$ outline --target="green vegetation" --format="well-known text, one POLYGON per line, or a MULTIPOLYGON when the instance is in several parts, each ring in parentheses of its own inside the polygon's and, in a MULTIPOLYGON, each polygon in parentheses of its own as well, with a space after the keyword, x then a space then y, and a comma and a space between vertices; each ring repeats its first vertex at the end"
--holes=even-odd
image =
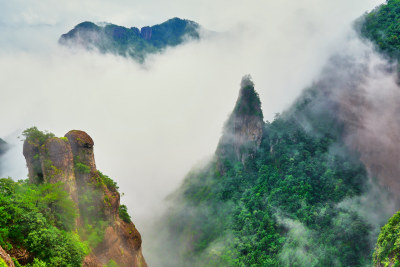
POLYGON ((233 157, 224 156, 203 169, 189 174, 186 178, 183 186, 176 196, 176 202, 163 222, 168 222, 169 238, 183 244, 178 256, 183 267, 193 261, 195 266, 205 264, 211 266, 363 266, 371 262, 372 250, 368 242, 370 227, 357 213, 340 207, 338 203, 346 199, 359 195, 363 192, 367 174, 364 168, 355 155, 351 154, 341 140, 342 126, 328 110, 316 111, 316 107, 324 97, 316 88, 311 88, 304 93, 291 110, 282 115, 277 116, 273 122, 265 124, 263 140, 257 153, 248 157, 244 164, 233 157), (308 131, 303 126, 306 122, 308 131))
POLYGON ((119 188, 116 182, 111 179, 111 178, 106 175, 105 176, 102 172, 98 171, 98 174, 101 180, 101 183, 105 185, 110 191, 118 191, 119 188))
POLYGON ((75 166, 74 164, 76 170, 81 173, 85 174, 89 174, 90 172, 90 167, 80 162, 75 162, 75 166))
POLYGON ((128 223, 132 222, 131 221, 131 218, 129 214, 128 213, 127 206, 125 205, 120 205, 119 210, 119 217, 124 221, 128 223))
POLYGON ((74 226, 74 222, 77 217, 77 211, 74 203, 63 189, 62 184, 45 184, 39 185, 29 184, 27 180, 15 182, 9 178, 1 178, 0 183, 0 245, 6 249, 10 249, 15 246, 24 248, 34 255, 37 259, 33 266, 44 266, 41 262, 47 264, 47 266, 80 266, 84 256, 88 253, 88 248, 73 231, 74 226))
POLYGON ((379 6, 369 13, 365 14, 357 23, 357 26, 362 36, 373 42, 379 52, 381 52, 386 55, 390 59, 400 59, 400 0, 388 0, 385 4, 379 6))
MULTIPOLYGON (((113 203, 120 204, 114 199, 119 197, 117 184, 109 177, 98 171, 92 173, 91 168, 82 162, 78 156, 74 157, 75 176, 77 177, 76 186, 71 190, 77 190, 78 199, 74 198, 75 194, 70 195, 65 189, 65 183, 48 183, 55 174, 63 181, 63 173, 54 166, 52 161, 46 158, 46 149, 44 145, 49 138, 56 138, 51 133, 39 131, 35 126, 24 131, 23 135, 29 147, 28 158, 34 172, 32 180, 21 180, 16 182, 9 178, 0 178, 0 245, 14 256, 19 257, 19 252, 15 254, 14 248, 26 254, 28 258, 23 259, 25 265, 28 260, 27 266, 37 267, 44 266, 81 266, 84 257, 93 251, 103 240, 105 236, 105 229, 115 220, 113 203), (46 174, 46 182, 43 178, 44 170, 46 174)), ((126 206, 122 206, 120 210, 121 217, 124 221, 131 222, 126 206)), ((21 265, 17 260, 13 259, 17 267, 21 265)), ((114 261, 110 261, 109 266, 116 266, 114 261)), ((57 141, 63 142, 68 140, 64 138, 57 141)))
POLYGON ((383 266, 390 266, 390 263, 394 264, 394 266, 400 266, 400 212, 397 212, 388 222, 385 226, 383 226, 379 235, 376 246, 374 254, 374 264, 383 264, 383 266))
POLYGON ((105 267, 118 267, 118 265, 115 261, 111 259, 107 264, 105 267))
POLYGON ((257 116, 263 118, 263 114, 262 113, 261 108, 254 108, 257 107, 261 107, 261 103, 258 94, 254 89, 254 85, 251 81, 249 77, 247 81, 247 82, 252 84, 250 84, 245 86, 241 89, 241 95, 240 99, 236 105, 233 112, 238 116, 245 115, 252 115, 257 116))
POLYGON ((92 248, 94 248, 102 242, 104 238, 105 229, 110 223, 106 217, 102 208, 103 206, 103 195, 102 188, 95 185, 94 183, 93 186, 88 186, 82 190, 79 199, 79 208, 84 227, 78 229, 79 234, 83 240, 87 241, 89 246, 92 248))
POLYGON ((54 137, 56 136, 52 133, 48 132, 43 132, 37 129, 37 127, 32 127, 27 129, 21 134, 25 137, 26 141, 27 140, 31 143, 35 144, 39 146, 43 145, 47 139, 54 137))

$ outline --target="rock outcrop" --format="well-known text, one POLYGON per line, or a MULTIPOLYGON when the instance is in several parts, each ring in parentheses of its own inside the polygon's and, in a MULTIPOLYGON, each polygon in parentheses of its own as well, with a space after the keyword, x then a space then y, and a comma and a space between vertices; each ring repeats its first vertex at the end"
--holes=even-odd
POLYGON ((120 195, 114 182, 96 169, 93 147, 94 143, 91 137, 83 131, 73 130, 61 138, 51 137, 42 142, 27 138, 24 143, 24 154, 28 166, 30 183, 54 183, 61 182, 65 184, 65 189, 77 204, 80 215, 76 225, 82 236, 90 236, 90 230, 86 229, 86 225, 100 229, 104 234, 102 240, 92 247, 92 253, 85 258, 83 266, 102 266, 112 260, 120 266, 147 266, 141 251, 141 238, 140 234, 132 222, 122 220, 119 215, 120 195))
POLYGON ((6 253, 0 245, 0 266, 3 266, 5 263, 5 266, 10 267, 15 267, 15 266, 9 254, 6 253))
POLYGON ((250 76, 246 76, 242 78, 240 93, 233 111, 225 125, 222 137, 220 139, 216 153, 217 157, 221 160, 228 158, 240 161, 244 164, 246 159, 254 153, 260 146, 263 134, 263 115, 261 107, 261 103, 250 76))
POLYGON ((32 140, 25 140, 23 152, 26 159, 29 172, 29 178, 32 183, 42 183, 40 182, 52 183, 63 182, 65 190, 69 193, 72 199, 77 203, 77 194, 76 181, 74 173, 74 163, 71 148, 68 140, 60 138, 53 137, 48 139, 42 144, 39 143, 32 140))

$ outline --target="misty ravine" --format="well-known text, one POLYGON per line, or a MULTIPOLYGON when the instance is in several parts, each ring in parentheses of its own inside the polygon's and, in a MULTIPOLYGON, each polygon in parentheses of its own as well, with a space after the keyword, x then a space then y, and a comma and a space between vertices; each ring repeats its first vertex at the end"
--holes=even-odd
POLYGON ((101 0, 96 3, 72 2, 55 4, 48 0, 39 5, 33 0, 0 5, 0 28, 7 40, 0 38, 1 103, 0 156, 0 267, 83 266, 87 267, 214 266, 400 266, 400 0, 321 1, 318 5, 314 0, 248 2, 219 0, 190 3, 174 0, 167 4, 160 1, 113 3, 101 0))

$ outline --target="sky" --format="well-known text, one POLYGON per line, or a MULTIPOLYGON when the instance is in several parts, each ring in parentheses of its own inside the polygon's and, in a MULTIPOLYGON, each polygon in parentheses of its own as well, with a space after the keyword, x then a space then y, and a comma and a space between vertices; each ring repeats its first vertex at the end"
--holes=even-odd
POLYGON ((351 27, 353 21, 382 2, 377 0, 301 0, 297 1, 243 0, 205 0, 201 1, 185 0, 111 1, 99 0, 95 1, 17 0, 0 0, 0 107, 0 137, 12 144, 12 148, 3 160, 1 176, 10 176, 17 180, 26 178, 27 171, 22 153, 22 142, 17 138, 23 130, 34 125, 43 130, 48 130, 61 137, 71 129, 85 130, 95 141, 95 156, 98 169, 118 182, 121 191, 125 193, 121 201, 127 205, 133 220, 143 237, 144 255, 147 234, 151 231, 151 220, 164 209, 164 198, 176 189, 190 169, 208 159, 214 153, 224 123, 234 106, 239 90, 241 77, 250 73, 261 99, 265 119, 272 120, 275 114, 284 110, 318 75, 329 57, 340 50, 352 34, 351 27), (149 57, 144 66, 125 58, 60 47, 57 43, 59 36, 83 21, 108 22, 129 27, 159 24, 173 16, 196 21, 206 29, 217 33, 166 51, 162 54, 149 57))

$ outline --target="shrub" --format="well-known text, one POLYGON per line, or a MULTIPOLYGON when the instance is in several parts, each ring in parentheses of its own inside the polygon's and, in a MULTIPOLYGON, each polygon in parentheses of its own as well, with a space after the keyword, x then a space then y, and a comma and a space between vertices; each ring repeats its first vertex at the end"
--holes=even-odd
POLYGON ((129 214, 128 215, 127 206, 125 205, 120 205, 119 210, 119 217, 124 221, 128 223, 132 222, 131 221, 131 218, 129 214))
POLYGON ((44 144, 46 140, 55 136, 54 134, 46 131, 43 132, 43 131, 38 130, 38 128, 34 126, 23 131, 22 134, 25 138, 25 140, 27 140, 40 146, 44 144))
POLYGON ((76 170, 81 173, 87 174, 90 173, 90 167, 80 162, 76 162, 75 165, 76 170))

